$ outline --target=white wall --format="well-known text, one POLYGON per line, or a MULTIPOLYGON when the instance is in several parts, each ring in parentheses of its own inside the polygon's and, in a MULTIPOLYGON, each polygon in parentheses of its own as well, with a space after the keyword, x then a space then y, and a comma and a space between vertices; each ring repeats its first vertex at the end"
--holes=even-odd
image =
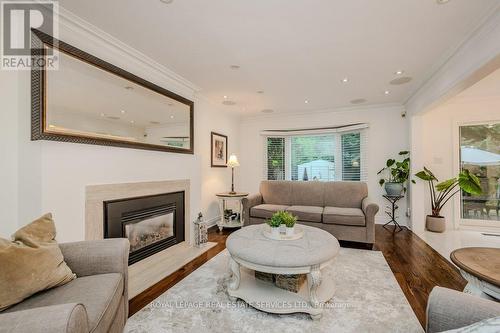
MULTIPOLYGON (((240 177, 240 188, 253 193, 258 191, 259 184, 263 177, 264 140, 259 131, 270 129, 285 129, 308 128, 344 125, 356 123, 368 123, 367 142, 368 178, 369 195, 380 205, 380 211, 377 217, 378 224, 387 220, 383 212, 387 203, 382 196, 383 190, 378 184, 379 177, 375 173, 384 166, 387 159, 397 157, 398 151, 407 150, 409 145, 409 131, 407 118, 401 118, 402 106, 379 106, 377 107, 361 107, 350 109, 336 110, 306 114, 284 115, 280 114, 268 116, 264 116, 243 120, 240 126, 240 134, 241 138, 240 149, 241 153, 239 173, 244 176, 240 177)), ((405 216, 406 202, 402 199, 399 212, 400 221, 405 225, 407 221, 405 216)))
POLYGON ((229 189, 230 175, 227 169, 210 169, 210 131, 215 130, 228 135, 231 149, 238 153, 239 142, 237 128, 237 118, 220 110, 222 106, 214 106, 195 95, 195 88, 186 81, 151 61, 141 54, 73 16, 70 22, 60 22, 60 39, 156 84, 195 101, 195 155, 189 155, 121 148, 45 141, 30 141, 30 71, 6 72, 0 71, 2 130, 0 134, 2 153, 1 187, 0 236, 7 237, 19 227, 46 212, 52 212, 55 218, 59 241, 84 240, 84 220, 85 186, 95 184, 182 179, 191 179, 191 221, 200 210, 210 219, 217 216, 215 192, 229 189))

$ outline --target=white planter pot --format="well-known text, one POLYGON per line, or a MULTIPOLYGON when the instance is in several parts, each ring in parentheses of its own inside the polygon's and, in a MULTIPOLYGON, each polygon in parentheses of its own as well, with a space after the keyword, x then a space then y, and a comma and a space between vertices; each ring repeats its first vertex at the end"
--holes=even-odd
POLYGON ((280 235, 280 227, 271 227, 271 235, 274 237, 279 237, 280 235))
POLYGON ((427 215, 426 218, 426 229, 430 231, 435 232, 441 233, 445 231, 446 229, 446 225, 445 223, 446 221, 444 217, 437 217, 429 215, 427 215))
POLYGON ((293 227, 286 227, 286 236, 293 236, 295 232, 295 228, 293 227))

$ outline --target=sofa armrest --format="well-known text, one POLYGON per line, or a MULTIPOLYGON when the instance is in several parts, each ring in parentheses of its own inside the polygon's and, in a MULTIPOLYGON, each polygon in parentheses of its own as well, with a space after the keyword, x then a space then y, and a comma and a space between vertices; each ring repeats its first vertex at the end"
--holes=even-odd
POLYGON ((367 231, 367 242, 371 243, 375 243, 375 216, 379 210, 379 206, 375 203, 368 197, 365 197, 362 202, 362 210, 365 215, 365 220, 367 231))
POLYGON ((8 332, 17 333, 41 333, 45 332, 64 333, 85 333, 89 332, 87 312, 85 308, 82 304, 73 303, 69 303, 11 312, 0 314, 0 333, 8 332))
POLYGON ((440 332, 463 327, 490 318, 500 316, 500 304, 495 302, 480 298, 476 296, 441 287, 435 287, 430 294, 427 307, 427 314, 426 333, 440 332))
POLYGON ((363 199, 362 204, 362 209, 366 217, 374 222, 375 215, 376 215, 379 210, 379 206, 370 199, 370 198, 367 197, 363 199))
MULTIPOLYGON (((61 250, 65 261, 72 270, 78 276, 86 276, 109 273, 122 273, 124 280, 124 299, 128 301, 128 267, 129 249, 130 245, 128 239, 122 238, 110 238, 110 239, 87 241, 68 243, 64 243, 58 244, 61 250)), ((126 301, 126 310, 128 315, 128 302, 126 301)))
POLYGON ((253 194, 249 196, 242 199, 242 215, 244 223, 248 223, 250 216, 250 209, 255 206, 262 204, 263 198, 262 200, 262 196, 259 192, 259 194, 253 194))

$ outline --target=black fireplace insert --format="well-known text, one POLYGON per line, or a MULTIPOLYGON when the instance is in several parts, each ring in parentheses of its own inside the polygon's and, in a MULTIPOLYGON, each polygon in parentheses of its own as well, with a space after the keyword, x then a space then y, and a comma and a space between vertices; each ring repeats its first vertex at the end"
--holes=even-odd
POLYGON ((128 238, 130 242, 130 246, 129 265, 143 259, 178 243, 184 241, 184 225, 185 221, 184 210, 184 192, 175 192, 148 196, 130 198, 108 201, 104 201, 104 234, 105 238, 128 238))

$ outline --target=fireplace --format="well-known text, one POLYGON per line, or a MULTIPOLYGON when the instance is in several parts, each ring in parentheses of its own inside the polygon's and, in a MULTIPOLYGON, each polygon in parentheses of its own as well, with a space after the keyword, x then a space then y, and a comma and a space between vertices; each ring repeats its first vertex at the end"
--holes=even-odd
POLYGON ((184 215, 184 192, 177 192, 154 195, 114 200, 104 202, 104 238, 128 238, 130 242, 130 246, 129 265, 145 258, 185 240, 184 229, 185 218, 184 215))

